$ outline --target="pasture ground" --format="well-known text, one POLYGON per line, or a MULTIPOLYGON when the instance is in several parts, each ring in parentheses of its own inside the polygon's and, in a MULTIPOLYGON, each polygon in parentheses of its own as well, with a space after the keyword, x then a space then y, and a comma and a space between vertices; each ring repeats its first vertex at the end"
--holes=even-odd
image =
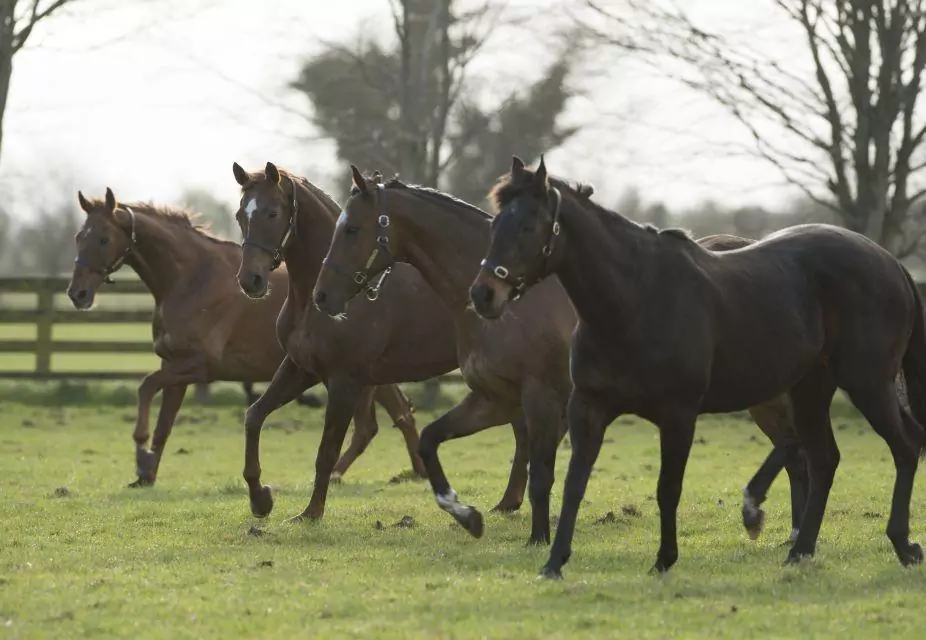
MULTIPOLYGON (((290 526, 280 520, 301 510, 308 499, 322 412, 289 406, 270 419, 263 437, 264 479, 276 488, 276 509, 266 522, 251 518, 241 475, 243 407, 186 407, 169 444, 157 487, 141 490, 124 488, 133 477, 132 410, 127 407, 44 408, 4 402, 0 404, 0 636, 11 638, 95 636, 144 638, 277 637, 565 638, 570 637, 922 637, 926 568, 901 569, 883 533, 894 475, 887 449, 865 424, 854 418, 836 417, 837 438, 843 454, 816 558, 797 568, 780 566, 787 550, 780 546, 790 529, 785 478, 772 487, 765 534, 755 543, 747 539, 739 522, 740 490, 769 449, 758 429, 736 416, 704 419, 699 427, 680 510, 680 561, 667 577, 647 576, 658 544, 658 514, 654 497, 659 455, 656 429, 632 419, 611 426, 579 520, 574 555, 561 583, 535 579, 548 549, 526 547, 530 507, 513 516, 487 514, 485 538, 473 540, 436 507, 425 481, 389 482, 409 466, 398 433, 386 427, 331 494, 322 523, 290 526), (414 521, 410 528, 393 526, 407 515, 414 521), (255 524, 263 535, 248 534, 255 524)), ((442 447, 448 476, 463 499, 487 511, 503 491, 513 445, 510 429, 499 428, 442 447)), ((913 499, 913 538, 925 541, 922 486, 913 499)), ((569 450, 560 449, 553 499, 557 514, 569 450)))

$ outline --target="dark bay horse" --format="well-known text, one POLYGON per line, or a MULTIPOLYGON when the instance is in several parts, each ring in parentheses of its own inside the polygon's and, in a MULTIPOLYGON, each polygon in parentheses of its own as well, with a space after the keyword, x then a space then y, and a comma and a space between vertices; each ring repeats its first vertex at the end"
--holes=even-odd
MULTIPOLYGON (((304 390, 322 381, 329 390, 324 429, 316 460, 316 476, 311 500, 303 512, 292 520, 323 517, 330 473, 343 441, 350 417, 363 397, 364 389, 389 383, 424 380, 458 368, 451 318, 415 270, 402 264, 386 282, 369 283, 367 297, 346 316, 333 319, 313 309, 311 293, 334 229, 340 208, 332 198, 306 180, 285 172, 268 162, 263 171, 249 173, 235 163, 232 170, 242 192, 237 219, 245 239, 237 277, 238 285, 251 299, 265 296, 276 266, 285 261, 290 275, 288 294, 277 327, 280 342, 284 345, 287 355, 262 397, 247 411, 244 479, 248 483, 252 513, 263 518, 273 509, 270 489, 260 483, 259 443, 261 427, 268 414, 304 390), (383 299, 375 302, 381 285, 383 299)), ((517 457, 500 508, 518 509, 526 480, 526 461, 517 457)))
POLYGON ((637 414, 660 428, 661 464, 657 493, 662 537, 653 571, 666 572, 678 559, 676 516, 697 415, 740 410, 786 392, 790 395, 795 426, 806 460, 811 484, 798 534, 787 556, 790 564, 813 554, 840 455, 829 419, 830 400, 839 387, 887 443, 897 469, 887 534, 902 565, 922 563, 923 549, 909 540, 909 507, 916 468, 926 442, 926 337, 922 302, 911 276, 891 254, 859 234, 828 225, 802 225, 785 229, 743 249, 714 253, 696 244, 684 232, 643 227, 592 202, 585 191, 548 176, 542 159, 536 171, 530 171, 515 157, 510 173, 492 191, 498 208, 487 256, 471 289, 471 299, 482 316, 499 319, 510 298, 555 274, 568 292, 579 318, 572 349, 573 392, 567 407, 572 450, 556 537, 542 575, 561 578, 561 567, 568 561, 578 510, 607 425, 621 413, 637 414), (913 415, 901 404, 894 382, 901 369, 913 415))
MULTIPOLYGON (((482 534, 482 519, 475 507, 461 505, 444 474, 437 453, 439 444, 524 416, 529 427, 531 450, 532 542, 549 541, 548 503, 556 445, 563 435, 566 402, 572 387, 568 368, 569 347, 577 316, 555 277, 545 281, 514 304, 501 322, 483 320, 469 308, 468 290, 489 240, 491 216, 474 206, 440 192, 391 180, 385 184, 364 177, 352 166, 354 188, 340 220, 315 291, 316 305, 330 315, 339 315, 364 286, 396 262, 408 262, 417 268, 452 313, 456 330, 461 370, 471 391, 461 404, 422 431, 421 450, 439 507, 450 512, 471 534, 482 534)), ((747 487, 744 521, 753 538, 761 530, 763 514, 758 508, 772 479, 786 461, 792 478, 793 511, 796 515, 803 509, 803 468, 796 451, 787 398, 781 398, 750 409, 755 420, 775 444, 780 444, 779 453, 747 487)), ((718 235, 704 241, 725 249, 748 244, 748 240, 718 235)))
MULTIPOLYGON (((78 201, 87 216, 76 238, 77 255, 68 294, 76 309, 91 309, 98 287, 123 265, 131 267, 145 284, 156 301, 152 328, 155 352, 161 359, 161 368, 145 377, 138 389, 138 413, 133 438, 136 444, 137 479, 128 486, 136 487, 154 484, 162 454, 189 384, 219 381, 269 381, 285 355, 273 332, 285 295, 287 280, 285 270, 274 274, 275 294, 257 304, 242 298, 234 280, 242 249, 235 243, 218 239, 193 224, 187 212, 140 203, 118 204, 111 190, 107 189, 105 199, 88 199, 78 192, 78 201), (163 389, 162 400, 152 444, 148 449, 150 408, 154 395, 163 389)), ((375 395, 405 437, 414 464, 422 465, 415 452, 419 441, 410 404, 399 388, 392 385, 377 388, 375 395)), ((378 430, 371 396, 356 410, 354 440, 337 465, 336 472, 342 475, 374 436, 378 430)))

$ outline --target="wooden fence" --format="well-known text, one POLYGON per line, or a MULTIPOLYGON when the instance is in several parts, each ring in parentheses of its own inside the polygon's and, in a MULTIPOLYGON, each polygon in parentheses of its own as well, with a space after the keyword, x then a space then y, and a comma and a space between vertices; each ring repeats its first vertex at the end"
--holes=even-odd
MULTIPOLYGON (((126 309, 95 309, 91 311, 79 311, 72 309, 64 294, 69 282, 66 277, 48 278, 0 278, 0 356, 25 353, 34 355, 34 367, 28 370, 7 368, 0 357, 0 378, 14 379, 51 380, 78 379, 95 380, 139 379, 151 371, 55 370, 52 365, 55 353, 153 354, 152 340, 127 341, 103 340, 61 340, 54 337, 55 325, 144 324, 148 336, 153 315, 153 298, 147 297, 147 305, 126 309), (13 338, 3 327, 11 325, 31 325, 35 327, 35 338, 13 338), (22 304, 23 298, 30 294, 36 299, 33 307, 22 304), (16 305, 7 304, 5 298, 17 297, 16 305), (56 306, 56 295, 61 303, 56 306)), ((144 284, 136 279, 121 279, 102 287, 97 295, 107 298, 112 295, 137 294, 149 294, 144 284)), ((438 384, 463 382, 457 371, 434 380, 438 384)), ((431 391, 438 391, 432 384, 431 391)))
MULTIPOLYGON (((85 312, 55 306, 55 296, 63 294, 68 286, 68 278, 0 278, 0 355, 15 353, 29 353, 34 355, 35 363, 32 371, 10 370, 0 366, 0 378, 19 378, 42 380, 67 379, 133 379, 145 375, 149 371, 55 371, 52 367, 52 355, 58 353, 153 353, 152 341, 70 340, 58 340, 53 337, 55 325, 70 324, 151 324, 154 307, 121 310, 97 310, 85 312), (3 325, 34 325, 36 337, 24 339, 3 337, 3 325), (33 294, 36 304, 30 308, 5 304, 3 298, 11 294, 33 294)), ((101 289, 101 295, 148 293, 143 283, 137 280, 119 280, 101 289)))

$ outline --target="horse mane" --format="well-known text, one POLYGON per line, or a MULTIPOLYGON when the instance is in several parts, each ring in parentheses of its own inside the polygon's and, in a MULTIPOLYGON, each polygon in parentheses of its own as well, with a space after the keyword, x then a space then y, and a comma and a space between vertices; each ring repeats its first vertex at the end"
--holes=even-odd
MULTIPOLYGON (((191 231, 210 241, 220 244, 226 244, 239 245, 234 241, 221 238, 213 234, 207 225, 198 224, 195 219, 202 214, 196 212, 192 212, 181 208, 164 205, 156 205, 150 202, 117 202, 117 208, 130 209, 134 212, 163 222, 186 231, 191 231)), ((100 199, 89 199, 94 204, 104 207, 104 201, 100 199)))
MULTIPOLYGON (((594 190, 593 186, 587 183, 573 182, 549 175, 548 180, 551 185, 570 194, 607 218, 615 219, 619 218, 638 226, 651 233, 670 238, 680 239, 695 243, 689 231, 679 228, 665 228, 661 229, 649 223, 641 225, 623 216, 619 213, 603 206, 591 200, 594 190)), ((526 178, 520 183, 515 184, 510 173, 501 176, 490 192, 489 197, 497 210, 499 210, 529 189, 531 181, 526 178)), ((525 167, 524 172, 533 178, 533 172, 525 167)))
MULTIPOLYGON (((392 189, 407 190, 420 196, 446 204, 462 208, 479 214, 485 218, 491 218, 492 214, 472 204, 452 195, 434 188, 425 186, 403 183, 396 174, 383 184, 385 189, 392 189)), ((372 181, 378 173, 364 177, 372 181)), ((352 186, 351 191, 352 196, 356 193, 357 186, 352 186)))

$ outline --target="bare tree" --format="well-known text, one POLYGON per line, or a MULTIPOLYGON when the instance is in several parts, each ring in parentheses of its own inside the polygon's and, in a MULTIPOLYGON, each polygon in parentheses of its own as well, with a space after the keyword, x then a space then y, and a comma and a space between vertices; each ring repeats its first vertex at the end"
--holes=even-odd
POLYGON ((926 194, 921 174, 926 165, 923 149, 926 127, 921 110, 921 80, 926 60, 926 18, 923 0, 769 0, 796 30, 803 44, 783 61, 757 51, 753 42, 740 42, 702 29, 676 6, 636 0, 605 4, 599 0, 582 0, 584 13, 577 14, 581 24, 596 39, 633 51, 718 103, 747 129, 753 142, 748 150, 774 165, 789 183, 801 189, 809 197, 831 209, 845 226, 866 235, 900 257, 910 255, 920 247, 926 228, 916 202, 926 194))
POLYGON ((2 151, 3 131, 3 120, 9 94, 9 89, 12 76, 14 56, 22 49, 38 23, 50 17, 60 9, 77 0, 0 0, 0 151, 2 151))

